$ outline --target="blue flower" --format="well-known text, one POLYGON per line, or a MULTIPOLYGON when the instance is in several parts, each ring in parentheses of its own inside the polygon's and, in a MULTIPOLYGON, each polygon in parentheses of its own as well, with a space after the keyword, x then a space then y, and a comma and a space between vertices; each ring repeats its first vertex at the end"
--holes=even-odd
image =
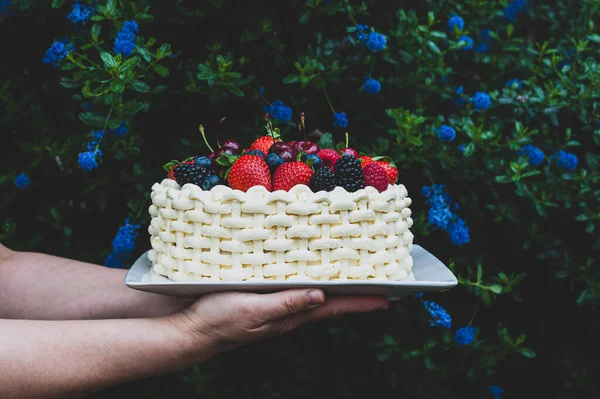
POLYGON ((510 88, 514 88, 517 92, 518 91, 522 89, 522 82, 520 79, 514 78, 516 79, 512 79, 506 82, 505 86, 510 88))
POLYGON ((442 125, 438 128, 437 133, 437 135, 439 139, 446 142, 450 142, 454 140, 456 136, 456 132, 455 131, 452 127, 446 125, 442 125))
POLYGON ((11 0, 0 0, 0 16, 5 16, 9 15, 8 11, 7 11, 11 4, 12 3, 11 0))
POLYGON ((58 68, 58 62, 65 58, 70 52, 74 51, 73 45, 64 43, 56 40, 46 52, 43 61, 46 64, 51 64, 58 68))
POLYGON ((426 309, 429 313, 431 317, 430 326, 435 327, 450 328, 452 319, 450 315, 439 305, 431 301, 426 300, 423 303, 426 309))
POLYGON ((336 126, 347 128, 348 120, 345 113, 343 112, 336 112, 338 113, 334 113, 334 118, 333 125, 336 126))
POLYGON ((544 154, 542 150, 534 146, 529 144, 524 146, 517 152, 517 156, 527 155, 529 164, 533 166, 537 166, 544 162, 544 154))
POLYGON ((123 226, 120 227, 112 242, 112 251, 105 261, 105 265, 110 267, 119 268, 124 267, 125 262, 130 256, 135 247, 135 241, 139 234, 140 225, 130 224, 130 218, 127 218, 123 226))
POLYGON ((419 299, 423 298, 424 295, 423 292, 418 292, 420 293, 413 294, 413 297, 417 299, 419 299))
POLYGON ((30 185, 30 179, 25 174, 21 173, 15 178, 14 183, 19 189, 27 189, 30 185))
POLYGON ((462 327, 458 329, 457 329, 455 333, 455 339, 458 344, 458 345, 463 346, 471 344, 474 340, 474 334, 476 330, 474 327, 462 327))
POLYGON ((90 135, 94 139, 87 143, 87 149, 91 151, 96 151, 103 138, 104 134, 104 131, 100 130, 98 131, 92 131, 90 135))
POLYGON ((460 37, 459 36, 458 42, 459 44, 464 43, 466 43, 466 45, 460 49, 463 51, 470 51, 473 47, 473 43, 474 45, 473 39, 468 36, 464 35, 460 37))
POLYGON ((491 105, 491 99, 489 95, 487 93, 483 92, 476 92, 474 96, 470 100, 473 104, 476 110, 487 110, 491 105))
POLYGON ((464 91, 463 86, 459 86, 456 90, 455 93, 458 95, 462 94, 464 91))
POLYGON ((373 94, 377 94, 379 93, 381 89, 381 85, 379 81, 375 79, 371 78, 370 78, 365 81, 363 88, 367 93, 373 94))
POLYGON ((261 86, 259 89, 259 94, 263 95, 265 91, 264 87, 261 86))
POLYGON ((86 111, 92 111, 95 107, 95 105, 91 102, 88 101, 83 103, 82 106, 85 112, 86 111))
POLYGON ((72 7, 72 11, 68 14, 67 19, 74 23, 81 23, 85 25, 95 12, 95 8, 91 5, 84 5, 80 4, 79 0, 76 0, 72 7))
POLYGON ((291 108, 287 107, 282 101, 276 100, 269 106, 265 106, 264 109, 265 112, 270 114, 275 119, 284 122, 290 121, 292 116, 292 112, 291 108))
POLYGON ((556 160, 557 166, 568 171, 573 171, 576 167, 578 163, 578 159, 576 155, 571 153, 566 152, 561 150, 550 157, 554 160, 556 160))
POLYGON ((373 31, 369 33, 367 42, 366 43, 367 46, 371 51, 376 52, 383 50, 385 48, 387 40, 385 36, 381 34, 374 31, 373 31))
POLYGON ((463 153, 466 147, 466 145, 464 144, 460 144, 458 147, 458 151, 461 153, 463 153))
POLYGON ((367 39, 367 33, 366 33, 368 30, 369 29, 367 25, 362 24, 358 24, 356 27, 356 35, 359 40, 359 41, 363 41, 367 39))
POLYGON ((448 225, 448 231, 450 235, 451 242, 455 245, 458 246, 466 244, 470 242, 469 230, 465 223, 462 219, 458 218, 457 221, 448 225))
POLYGON ((513 0, 509 5, 504 8, 503 13, 504 15, 509 21, 514 23, 516 19, 516 16, 522 12, 525 8, 527 4, 527 0, 513 0))
POLYGON ((494 399, 501 399, 501 395, 504 391, 503 389, 497 386, 488 386, 488 388, 494 396, 494 399))
POLYGON ((446 230, 447 227, 453 218, 453 214, 450 209, 446 204, 442 206, 432 206, 428 211, 428 223, 433 226, 442 230, 446 230))
POLYGON ((78 158, 78 162, 80 166, 84 172, 88 172, 98 167, 98 164, 96 159, 97 151, 87 151, 85 152, 79 153, 78 158))
POLYGON ((115 53, 124 55, 126 57, 130 55, 135 47, 135 34, 139 32, 138 24, 133 20, 131 21, 125 21, 115 40, 113 47, 115 53))
POLYGON ((122 120, 119 126, 111 131, 117 136, 120 136, 126 134, 128 131, 127 127, 125 126, 125 122, 122 120))
POLYGON ((451 32, 454 32, 455 26, 458 31, 462 31, 464 28, 464 20, 459 16, 455 14, 453 14, 453 15, 448 21, 448 27, 451 32))

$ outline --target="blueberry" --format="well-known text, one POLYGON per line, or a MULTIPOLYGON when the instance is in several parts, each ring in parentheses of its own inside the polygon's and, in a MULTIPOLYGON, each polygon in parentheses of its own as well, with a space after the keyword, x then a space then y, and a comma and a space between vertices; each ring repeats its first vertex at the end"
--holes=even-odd
POLYGON ((274 153, 269 153, 265 160, 267 164, 270 168, 272 170, 276 169, 276 168, 284 163, 284 161, 281 157, 274 153))
POLYGON ((196 157, 195 160, 195 165, 198 165, 207 168, 211 168, 212 164, 212 162, 210 158, 206 156, 202 156, 204 157, 196 157))
POLYGON ((202 185, 202 189, 206 191, 207 191, 218 185, 222 185, 223 183, 222 179, 218 176, 214 174, 210 174, 206 176, 206 177, 203 181, 202 185))
POLYGON ((256 155, 264 158, 265 157, 264 153, 260 150, 251 150, 247 153, 250 155, 256 155))
POLYGON ((323 164, 321 158, 315 154, 307 154, 306 157, 306 161, 311 160, 313 160, 313 162, 312 166, 315 168, 321 167, 323 164))

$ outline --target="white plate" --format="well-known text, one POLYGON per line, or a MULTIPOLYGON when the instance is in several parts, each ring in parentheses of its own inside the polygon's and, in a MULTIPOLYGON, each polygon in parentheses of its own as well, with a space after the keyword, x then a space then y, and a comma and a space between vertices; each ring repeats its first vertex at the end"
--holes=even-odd
POLYGON ((413 258, 413 268, 408 279, 401 281, 266 281, 232 282, 210 281, 173 281, 152 271, 152 264, 145 253, 133 264, 126 275, 125 282, 127 286, 138 290, 187 298, 194 298, 210 292, 229 291, 269 292, 293 288, 322 288, 326 294, 335 295, 384 295, 390 300, 396 300, 402 297, 420 292, 426 292, 439 291, 457 286, 457 279, 449 269, 432 254, 419 245, 414 245, 411 254, 413 258))

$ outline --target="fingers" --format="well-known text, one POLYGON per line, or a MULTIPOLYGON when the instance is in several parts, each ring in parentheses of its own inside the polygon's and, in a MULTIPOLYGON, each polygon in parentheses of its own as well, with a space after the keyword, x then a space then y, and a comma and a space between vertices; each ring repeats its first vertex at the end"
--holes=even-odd
POLYGON ((279 320, 274 321, 266 325, 266 329, 270 329, 276 335, 293 330, 301 325, 306 323, 340 316, 348 314, 374 311, 388 308, 389 304, 387 298, 379 296, 364 296, 360 297, 352 296, 341 296, 337 297, 328 297, 323 305, 304 312, 298 313, 279 320))
POLYGON ((325 299, 323 291, 319 289, 292 289, 279 292, 259 295, 248 298, 250 307, 260 313, 262 321, 266 323, 288 317, 297 314, 306 310, 320 306, 324 303, 325 299))

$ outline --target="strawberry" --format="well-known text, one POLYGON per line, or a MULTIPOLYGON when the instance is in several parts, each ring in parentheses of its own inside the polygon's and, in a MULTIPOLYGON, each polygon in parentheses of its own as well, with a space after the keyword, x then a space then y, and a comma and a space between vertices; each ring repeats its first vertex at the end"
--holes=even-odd
POLYGON ((366 165, 367 165, 373 162, 373 160, 371 156, 366 155, 362 155, 358 158, 361 162, 361 167, 364 169, 366 165))
POLYGON ((268 154, 268 152, 271 146, 276 142, 280 141, 280 139, 276 137, 273 139, 274 138, 268 135, 265 135, 260 137, 253 142, 250 147, 249 150, 259 150, 263 152, 263 154, 268 154))
POLYGON ((371 186, 375 188, 380 192, 382 192, 388 188, 389 181, 388 180, 388 175, 384 167, 380 165, 375 162, 370 162, 367 166, 363 167, 363 174, 366 187, 367 186, 371 186))
POLYGON ((251 187, 261 185, 271 192, 271 177, 268 165, 266 163, 263 157, 255 155, 244 155, 235 160, 235 161, 227 173, 227 182, 231 188, 246 192, 251 187))
POLYGON ((389 183, 391 184, 395 184, 397 180, 398 176, 398 170, 394 163, 392 161, 382 160, 374 160, 375 163, 383 167, 387 174, 389 183))
POLYGON ((273 175, 273 191, 280 190, 289 191, 293 186, 301 184, 308 186, 313 174, 312 168, 305 163, 298 161, 287 162, 278 167, 273 175))
POLYGON ((318 152, 317 155, 322 160, 323 164, 323 166, 328 166, 333 172, 334 170, 334 166, 337 160, 341 158, 341 156, 338 152, 333 149, 323 149, 318 152))

